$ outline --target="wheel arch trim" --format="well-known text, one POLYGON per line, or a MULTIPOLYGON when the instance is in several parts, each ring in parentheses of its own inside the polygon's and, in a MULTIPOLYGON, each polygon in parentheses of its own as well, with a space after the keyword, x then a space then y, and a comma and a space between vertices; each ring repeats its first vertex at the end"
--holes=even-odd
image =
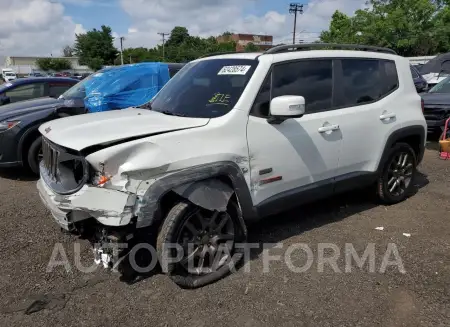
POLYGON ((139 208, 137 212, 137 228, 147 227, 153 224, 153 222, 159 218, 160 210, 160 201, 168 192, 172 191, 192 201, 192 199, 208 209, 212 203, 206 200, 199 200, 192 197, 193 192, 203 192, 207 189, 212 192, 217 195, 223 192, 221 201, 222 207, 225 200, 235 194, 242 212, 243 218, 246 220, 256 219, 257 215, 247 183, 241 169, 235 162, 229 161, 222 161, 195 166, 163 177, 155 181, 146 191, 143 197, 140 199, 139 208), (231 180, 232 186, 229 186, 225 183, 217 179, 223 176, 227 177, 231 180), (209 180, 214 179, 219 183, 215 183, 212 191, 211 190, 209 180))

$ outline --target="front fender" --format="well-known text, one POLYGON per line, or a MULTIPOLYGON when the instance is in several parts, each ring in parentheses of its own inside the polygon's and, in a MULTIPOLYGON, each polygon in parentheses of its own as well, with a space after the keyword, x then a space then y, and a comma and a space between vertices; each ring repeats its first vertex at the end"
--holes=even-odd
POLYGON ((159 205, 160 201, 164 195, 171 191, 175 192, 195 203, 195 201, 203 207, 216 209, 226 207, 225 202, 227 203, 232 194, 235 193, 243 214, 244 219, 249 220, 257 218, 257 214, 253 204, 250 192, 244 176, 240 168, 235 162, 229 161, 222 161, 213 163, 195 166, 160 178, 153 183, 140 198, 137 213, 137 227, 140 228, 150 226, 154 221, 158 219, 160 214, 159 205), (210 188, 219 197, 215 199, 199 199, 200 195, 210 188), (217 183, 225 184, 218 180, 215 182, 208 182, 220 176, 228 177, 232 183, 232 188, 217 183))

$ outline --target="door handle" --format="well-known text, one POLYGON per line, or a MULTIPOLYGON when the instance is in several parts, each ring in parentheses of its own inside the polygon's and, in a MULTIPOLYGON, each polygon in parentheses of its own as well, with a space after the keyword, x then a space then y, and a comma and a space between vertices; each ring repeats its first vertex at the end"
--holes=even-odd
POLYGON ((386 113, 382 114, 379 118, 381 119, 379 120, 384 120, 394 118, 396 117, 396 114, 394 113, 386 113))
POLYGON ((326 125, 328 126, 323 126, 318 129, 319 134, 320 133, 324 133, 330 131, 334 131, 339 130, 339 125, 326 125))

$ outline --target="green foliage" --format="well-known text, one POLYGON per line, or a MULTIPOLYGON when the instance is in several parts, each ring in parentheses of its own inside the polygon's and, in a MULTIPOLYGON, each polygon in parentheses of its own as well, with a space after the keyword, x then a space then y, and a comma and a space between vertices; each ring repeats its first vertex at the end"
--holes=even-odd
POLYGON ((114 47, 113 42, 112 31, 110 27, 106 26, 101 26, 101 30, 94 29, 84 34, 77 34, 74 49, 75 54, 79 57, 80 64, 89 66, 98 67, 98 64, 101 60, 101 65, 112 65, 118 54, 118 50, 114 47))
POLYGON ((352 43, 388 47, 394 50, 400 55, 407 56, 433 55, 437 53, 450 51, 450 14, 449 1, 439 0, 370 0, 370 8, 356 11, 354 16, 350 17, 338 11, 334 13, 328 30, 321 33, 320 40, 327 43, 352 43))
POLYGON ((68 70, 72 68, 71 62, 69 60, 61 58, 40 58, 36 60, 36 64, 39 68, 40 70, 45 71, 57 71, 68 70))
POLYGON ((258 46, 251 42, 250 42, 245 46, 244 51, 247 52, 259 52, 260 50, 260 48, 258 46))
POLYGON ((95 71, 100 70, 103 66, 103 62, 104 62, 102 58, 88 58, 86 62, 86 64, 91 70, 95 71))
MULTIPOLYGON (((206 54, 218 52, 233 52, 236 48, 236 42, 230 40, 222 43, 217 42, 216 38, 214 37, 203 38, 189 35, 188 30, 184 27, 177 26, 172 31, 164 47, 164 59, 163 56, 162 44, 150 49, 141 47, 137 48, 128 48, 124 50, 123 55, 125 64, 130 63, 130 57, 132 63, 147 62, 187 62, 196 59, 201 56, 206 54)), ((115 64, 120 64, 120 56, 115 59, 115 64)), ((222 35, 231 36, 231 33, 227 32, 222 35)))

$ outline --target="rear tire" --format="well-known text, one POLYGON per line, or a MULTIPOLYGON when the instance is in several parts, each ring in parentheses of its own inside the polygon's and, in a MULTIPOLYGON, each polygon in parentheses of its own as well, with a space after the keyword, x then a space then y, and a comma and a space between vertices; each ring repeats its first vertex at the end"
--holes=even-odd
POLYGON ((162 270, 179 286, 183 288, 198 288, 217 281, 232 271, 243 257, 244 249, 235 247, 235 243, 242 243, 246 241, 246 232, 242 226, 240 221, 242 213, 236 202, 231 199, 226 212, 212 212, 196 206, 189 202, 179 202, 170 210, 160 229, 157 239, 157 251, 162 270), (173 247, 167 247, 168 244, 175 244, 183 249, 183 257, 174 264, 170 259, 177 257, 177 250, 173 247), (214 249, 219 249, 216 253, 214 249))
POLYGON ((378 196, 383 203, 388 204, 394 204, 402 201, 406 199, 412 190, 414 180, 416 173, 417 159, 414 151, 409 144, 403 143, 396 143, 390 151, 387 159, 377 183, 377 190, 378 196))
POLYGON ((27 163, 28 167, 33 174, 38 175, 39 175, 39 167, 40 157, 42 149, 42 141, 41 137, 39 137, 34 141, 33 141, 28 150, 27 155, 27 163))

